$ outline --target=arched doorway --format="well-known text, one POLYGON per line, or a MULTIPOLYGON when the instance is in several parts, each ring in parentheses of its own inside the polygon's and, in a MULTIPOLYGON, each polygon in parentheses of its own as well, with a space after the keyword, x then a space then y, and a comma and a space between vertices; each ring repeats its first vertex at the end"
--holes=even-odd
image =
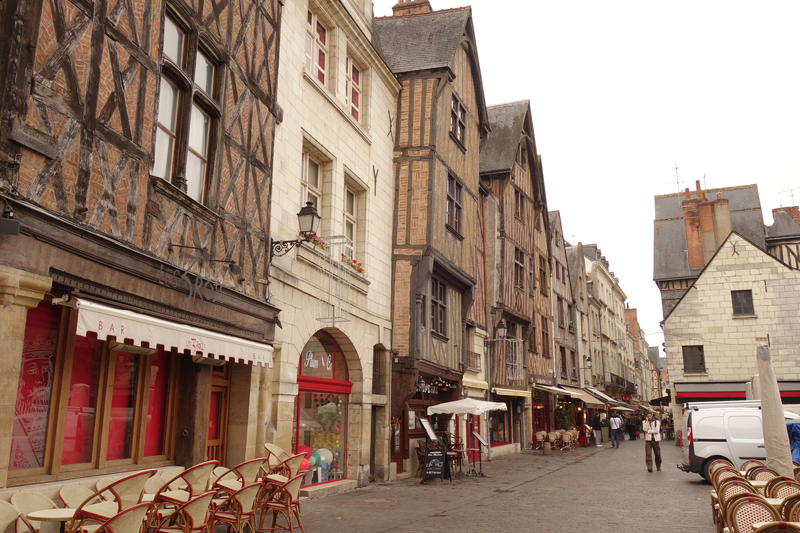
POLYGON ((329 482, 347 477, 347 467, 349 398, 352 388, 347 361, 340 345, 330 333, 321 329, 307 341, 301 352, 297 381, 299 392, 297 404, 295 435, 296 452, 308 452, 310 473, 303 484, 313 484, 329 482))

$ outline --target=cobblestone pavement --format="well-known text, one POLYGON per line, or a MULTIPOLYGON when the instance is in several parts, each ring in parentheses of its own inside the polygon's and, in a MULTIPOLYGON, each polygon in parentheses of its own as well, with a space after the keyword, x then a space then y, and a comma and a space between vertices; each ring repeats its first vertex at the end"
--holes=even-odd
POLYGON ((713 533, 715 529, 710 517, 709 498, 710 485, 697 475, 682 472, 674 466, 680 462, 680 449, 671 442, 662 442, 663 471, 648 473, 644 464, 644 440, 625 441, 619 449, 589 447, 542 456, 540 452, 530 452, 501 457, 482 465, 486 478, 456 477, 453 482, 433 480, 422 486, 417 479, 385 483, 374 483, 365 488, 301 503, 303 523, 306 533, 451 532, 568 532, 579 531, 627 533, 652 532, 656 533, 687 532, 713 533))

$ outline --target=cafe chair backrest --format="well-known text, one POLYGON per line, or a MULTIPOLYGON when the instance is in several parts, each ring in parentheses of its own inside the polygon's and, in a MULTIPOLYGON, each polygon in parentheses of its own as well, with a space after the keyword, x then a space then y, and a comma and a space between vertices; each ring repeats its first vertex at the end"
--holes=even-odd
POLYGON ((205 493, 209 487, 209 482, 214 469, 220 464, 217 460, 212 460, 191 467, 180 473, 166 484, 171 487, 177 479, 182 479, 187 486, 186 490, 188 491, 191 497, 197 494, 205 493))
POLYGON ((790 521, 798 521, 798 512, 800 512, 800 495, 791 495, 783 499, 779 509, 779 513, 783 520, 790 521))
POLYGON ((766 466, 760 460, 751 459, 743 462, 740 467, 740 470, 746 472, 753 468, 761 466, 766 466))
POLYGON ((779 477, 778 473, 764 466, 758 466, 748 470, 747 474, 747 478, 751 480, 762 481, 768 481, 774 478, 779 477))
POLYGON ((89 498, 93 500, 86 504, 91 504, 100 502, 100 497, 95 494, 97 493, 88 487, 80 485, 66 485, 59 490, 59 496, 61 500, 66 508, 76 508, 89 498))
POLYGON ((150 533, 155 533, 162 530, 162 526, 166 525, 165 530, 173 533, 177 533, 176 526, 170 525, 173 520, 180 525, 180 529, 184 532, 188 532, 198 530, 204 530, 206 527, 212 499, 215 494, 214 490, 196 496, 178 508, 174 514, 166 517, 156 530, 150 533))
POLYGON ((753 533, 800 533, 800 526, 782 521, 778 522, 772 522, 766 523, 753 530, 753 533))
POLYGON ((285 466, 289 473, 288 473, 287 477, 293 477, 297 475, 299 471, 300 465, 305 457, 305 453, 301 453, 290 457, 284 461, 285 466))
POLYGON ((146 480, 144 488, 144 494, 155 494, 166 484, 166 480, 159 474, 154 474, 153 476, 146 480))
POLYGON ((152 469, 138 472, 122 478, 109 485, 106 489, 114 494, 114 498, 117 502, 119 506, 119 511, 123 511, 137 505, 141 500, 147 480, 157 471, 152 469))
POLYGON ((282 461, 289 457, 289 456, 281 447, 276 445, 272 443, 267 443, 263 446, 269 453, 275 456, 282 461))
POLYGON ((128 508, 120 512, 102 524, 95 533, 141 533, 144 525, 144 520, 152 505, 151 503, 141 503, 128 508))
POLYGON ((775 509, 769 505, 767 501, 760 497, 753 495, 745 497, 739 497, 728 506, 726 523, 733 533, 750 533, 752 530, 752 524, 758 522, 766 522, 779 521, 780 517, 775 509))
POLYGON ((4 501, 0 501, 0 533, 16 533, 15 524, 20 515, 20 511, 11 504, 4 501))
POLYGON ((32 512, 57 508, 56 504, 47 497, 39 493, 30 491, 20 491, 13 494, 10 499, 11 505, 16 508, 19 512, 16 528, 17 532, 22 533, 28 529, 27 522, 38 532, 42 523, 38 521, 26 521, 23 517, 32 512))

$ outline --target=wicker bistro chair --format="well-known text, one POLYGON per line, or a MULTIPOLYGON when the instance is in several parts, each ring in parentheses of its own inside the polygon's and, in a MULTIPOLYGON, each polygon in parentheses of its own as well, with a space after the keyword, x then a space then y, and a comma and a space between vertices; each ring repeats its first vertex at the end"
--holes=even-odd
POLYGON ((26 515, 31 512, 57 508, 57 505, 47 497, 39 493, 28 491, 20 491, 12 495, 10 499, 10 503, 17 511, 17 515, 15 518, 17 532, 22 533, 27 530, 35 533, 39 531, 42 523, 38 521, 27 521, 26 515))
POLYGON ((791 495, 783 499, 783 500, 779 508, 779 513, 783 520, 794 522, 800 521, 799 517, 800 513, 800 495, 791 495))
POLYGON ((0 533, 13 533, 20 530, 15 529, 15 525, 20 516, 20 511, 11 504, 4 501, 0 501, 0 533))
POLYGON ((727 505, 733 496, 746 493, 753 494, 757 494, 756 490, 745 480, 739 480, 735 478, 727 478, 721 482, 719 490, 712 497, 712 518, 719 532, 722 528, 724 523, 725 511, 727 505))
MULTIPOLYGON (((140 503, 146 482, 156 472, 155 468, 134 473, 112 482, 99 490, 85 500, 77 507, 68 529, 69 533, 76 533, 85 531, 93 527, 86 527, 87 523, 99 523, 101 530, 104 526, 108 529, 113 531, 113 525, 106 526, 107 522, 118 515, 140 503), (98 502, 96 498, 104 494, 110 494, 111 499, 98 502)), ((145 511, 150 508, 150 503, 145 511)))
POLYGON ((764 498, 753 495, 739 495, 731 500, 726 512, 726 526, 722 533, 750 533, 752 530, 752 524, 758 522, 765 522, 780 521, 780 517, 778 513, 764 498))
POLYGON ((751 480, 760 481, 768 481, 772 479, 780 476, 778 473, 764 466, 757 466, 752 468, 747 471, 747 478, 751 480))
POLYGON ((734 477, 744 479, 739 472, 739 471, 732 468, 727 467, 723 467, 717 469, 713 474, 711 480, 715 490, 718 490, 719 482, 725 478, 734 477))
POLYGON ((763 462, 754 459, 750 459, 745 461, 740 465, 739 469, 744 472, 746 472, 755 467, 766 466, 763 462))
POLYGON ((170 533, 209 533, 208 522, 208 518, 212 499, 215 494, 213 490, 194 497, 187 502, 178 507, 174 513, 167 517, 161 519, 148 533, 159 533, 163 532, 170 533))
POLYGON ((123 510, 101 524, 95 533, 141 533, 145 525, 145 519, 152 505, 151 503, 141 503, 123 510))
POLYGON ((290 455, 281 448, 281 447, 271 443, 267 443, 263 445, 265 449, 270 455, 274 455, 278 460, 283 461, 289 457, 290 455))
POLYGON ((212 487, 222 493, 231 494, 239 490, 245 485, 253 483, 257 481, 263 465, 266 459, 264 458, 257 458, 252 460, 246 461, 226 471, 220 475, 212 487))
POLYGON ((547 435, 547 440, 551 445, 551 449, 555 449, 559 447, 560 447, 561 443, 560 435, 556 432, 549 432, 547 435))
POLYGON ((230 495, 223 502, 213 509, 207 519, 208 527, 208 531, 213 532, 217 526, 222 525, 228 526, 228 531, 234 530, 238 533, 243 533, 246 524, 252 532, 258 493, 262 487, 262 482, 247 485, 230 495))
POLYGON ((299 492, 302 481, 302 475, 298 475, 276 488, 272 493, 271 497, 267 501, 260 504, 261 512, 257 531, 276 531, 278 530, 291 532, 298 528, 304 533, 304 528, 300 517, 299 492), (270 512, 272 515, 272 522, 271 527, 265 527, 265 522, 270 512), (284 526, 278 524, 280 516, 284 518, 286 525, 284 526), (297 525, 293 525, 293 518, 297 520, 297 525))
POLYGON ((779 498, 783 499, 791 495, 800 494, 800 484, 792 479, 784 476, 780 476, 768 481, 764 492, 767 497, 774 498, 779 498))
POLYGON ((539 431, 535 433, 536 443, 535 449, 537 450, 543 448, 544 441, 545 441, 547 437, 547 433, 543 431, 539 431))
POLYGON ((799 526, 783 521, 772 522, 764 523, 752 531, 755 533, 800 533, 800 526, 799 526))
POLYGON ((207 492, 209 488, 209 484, 214 468, 219 465, 218 461, 212 460, 191 467, 181 472, 173 478, 165 483, 154 496, 153 501, 154 505, 148 518, 148 527, 153 527, 164 517, 172 514, 181 505, 187 502, 197 495, 207 492))
POLYGON ((66 485, 60 489, 58 493, 61 500, 66 508, 77 508, 83 503, 89 500, 88 504, 100 503, 101 499, 99 495, 88 487, 80 485, 66 485))
POLYGON ((155 474, 145 482, 144 491, 145 494, 150 494, 155 495, 160 489, 166 485, 166 479, 162 476, 158 474, 155 474))

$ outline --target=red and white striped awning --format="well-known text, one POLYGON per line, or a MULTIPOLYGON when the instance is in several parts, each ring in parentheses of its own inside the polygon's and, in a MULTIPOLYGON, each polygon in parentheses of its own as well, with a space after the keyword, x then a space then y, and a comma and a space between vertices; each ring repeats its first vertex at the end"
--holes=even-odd
POLYGON ((269 345, 157 318, 137 312, 108 306, 80 298, 76 303, 78 311, 77 335, 85 337, 87 332, 95 332, 99 339, 105 339, 109 336, 114 336, 119 343, 128 338, 136 344, 148 342, 150 347, 161 345, 167 349, 174 348, 181 352, 213 359, 257 364, 272 367, 274 349, 269 345))

